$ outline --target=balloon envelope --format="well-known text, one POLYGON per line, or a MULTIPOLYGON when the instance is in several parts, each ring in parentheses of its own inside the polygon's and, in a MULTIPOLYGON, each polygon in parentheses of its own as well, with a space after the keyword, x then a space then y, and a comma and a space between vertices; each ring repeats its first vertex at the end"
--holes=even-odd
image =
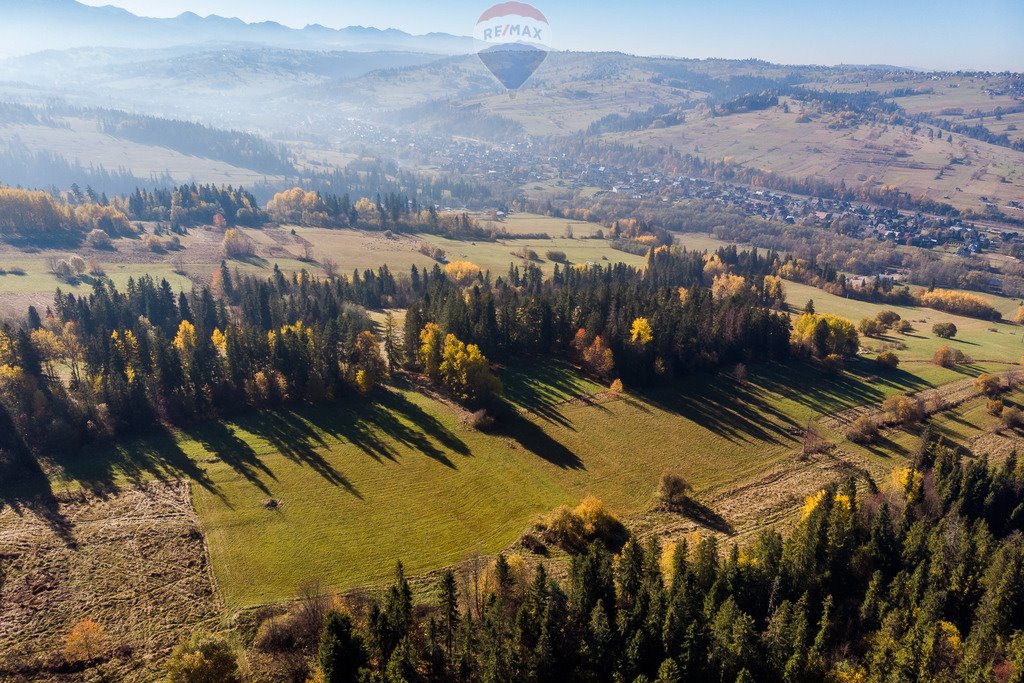
POLYGON ((482 62, 501 83, 511 91, 519 89, 545 60, 550 46, 550 28, 544 15, 534 7, 520 2, 504 2, 490 8, 481 15, 473 32, 479 46, 478 54, 482 62))

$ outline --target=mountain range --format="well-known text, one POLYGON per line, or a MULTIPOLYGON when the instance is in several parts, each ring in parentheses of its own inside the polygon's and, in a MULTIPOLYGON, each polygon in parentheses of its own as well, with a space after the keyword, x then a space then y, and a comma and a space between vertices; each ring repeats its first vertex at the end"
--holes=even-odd
POLYGON ((460 54, 472 52, 472 38, 442 33, 414 35, 398 30, 356 26, 335 29, 316 24, 297 29, 274 22, 247 23, 239 19, 211 15, 203 18, 189 11, 173 18, 153 18, 137 16, 126 10, 112 6, 94 7, 71 0, 0 0, 0 11, 6 19, 0 26, 0 57, 18 56, 42 51, 86 47, 102 47, 147 49, 211 43, 249 43, 274 47, 309 50, 402 51, 438 54, 460 54))

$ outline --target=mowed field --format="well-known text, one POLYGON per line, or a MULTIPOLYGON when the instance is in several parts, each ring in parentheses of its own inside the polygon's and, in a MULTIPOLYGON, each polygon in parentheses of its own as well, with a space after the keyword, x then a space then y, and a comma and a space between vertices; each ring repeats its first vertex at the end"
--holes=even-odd
MULTIPOLYGON (((649 509, 660 474, 674 469, 693 483, 699 496, 750 479, 797 456, 804 425, 819 416, 863 404, 876 404, 892 393, 928 386, 910 372, 869 379, 869 363, 841 376, 826 376, 811 366, 790 364, 752 367, 750 382, 740 385, 727 374, 698 377, 642 395, 611 396, 562 365, 549 365, 528 373, 504 372, 506 394, 521 412, 495 433, 485 434, 466 427, 461 410, 410 388, 390 388, 373 403, 358 401, 261 413, 232 422, 212 423, 54 462, 49 473, 60 487, 83 488, 96 496, 154 478, 189 477, 225 605, 234 609, 290 598, 301 581, 316 577, 339 589, 385 583, 397 558, 406 562, 409 573, 420 574, 454 563, 474 553, 493 553, 512 544, 522 532, 560 504, 575 504, 588 495, 598 496, 617 516, 635 515, 649 509)), ((891 467, 898 459, 881 457, 882 466, 891 467)))

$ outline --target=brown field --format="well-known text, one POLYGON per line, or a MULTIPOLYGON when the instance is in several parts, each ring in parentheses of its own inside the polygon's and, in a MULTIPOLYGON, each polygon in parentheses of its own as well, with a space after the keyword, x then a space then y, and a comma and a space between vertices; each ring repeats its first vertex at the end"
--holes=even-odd
POLYGON ((5 574, 0 594, 0 679, 11 681, 83 680, 63 654, 67 635, 76 623, 87 618, 98 623, 106 634, 96 658, 111 680, 152 679, 156 674, 137 670, 141 661, 147 668, 163 657, 178 640, 196 627, 218 630, 223 607, 213 582, 204 541, 186 483, 176 482, 131 487, 100 499, 70 492, 44 502, 20 501, 0 509, 0 556, 5 574))

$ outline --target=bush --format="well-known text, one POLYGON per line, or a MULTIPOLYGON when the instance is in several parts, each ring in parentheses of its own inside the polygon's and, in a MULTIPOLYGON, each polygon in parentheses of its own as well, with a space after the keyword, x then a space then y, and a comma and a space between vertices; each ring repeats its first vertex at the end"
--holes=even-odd
POLYGON ((944 339, 952 339, 958 332, 956 325, 952 323, 936 323, 932 328, 933 334, 944 339))
POLYGON ((924 416, 924 409, 920 400, 908 396, 898 395, 887 398, 882 405, 882 409, 888 416, 890 420, 904 426, 911 426, 921 421, 924 416))
POLYGON ((233 228, 226 230, 222 245, 223 254, 227 258, 245 258, 251 256, 255 253, 255 244, 250 238, 238 229, 233 228))
POLYGON ((873 442, 878 436, 878 428, 876 423, 870 416, 862 415, 853 422, 846 433, 847 438, 854 443, 864 444, 873 442))
POLYGON ((907 320, 900 320, 894 328, 900 333, 906 335, 912 333, 914 329, 913 325, 907 320))
POLYGON ((588 496, 575 509, 573 513, 581 522, 583 534, 587 539, 599 539, 606 540, 612 538, 619 526, 618 520, 606 510, 602 502, 594 496, 588 496))
POLYGON ((627 535, 625 528, 617 519, 606 510, 600 500, 592 496, 582 501, 574 510, 562 505, 553 511, 545 521, 546 535, 547 539, 567 550, 581 550, 589 541, 598 540, 609 546, 621 545, 627 535))
POLYGON ((893 351, 884 351, 879 353, 875 360, 882 367, 889 370, 897 368, 899 364, 899 358, 893 351))
POLYGON ((150 235, 145 238, 144 243, 147 249, 155 253, 162 253, 166 250, 163 242, 155 236, 150 235))
POLYGON ((568 506, 563 505, 555 509, 548 517, 545 522, 547 538, 555 544, 568 549, 576 549, 582 547, 583 537, 583 526, 581 521, 568 506))
POLYGON ((863 318, 858 324, 858 332, 863 335, 872 337, 880 335, 884 330, 882 324, 875 318, 863 318))
POLYGON ((678 512, 684 510, 690 503, 690 492, 692 488, 682 477, 673 473, 667 472, 662 475, 657 491, 657 497, 660 504, 666 509, 678 512))
POLYGON ((102 653, 107 648, 107 637, 103 627, 93 620, 85 619, 75 624, 67 636, 65 644, 65 655, 69 661, 90 662, 102 653))
POLYGON ((1001 419, 1006 428, 1011 429, 1019 429, 1024 426, 1024 413, 1018 408, 1011 406, 1003 409, 1001 413, 1001 419))
POLYGON ((994 399, 989 401, 988 401, 986 409, 989 414, 998 417, 1003 413, 1004 405, 1002 401, 998 399, 994 399))
POLYGON ((624 392, 624 387, 621 379, 616 379, 611 383, 609 391, 611 394, 620 395, 624 392))
POLYGON ((100 229, 93 229, 86 235, 85 242, 86 246, 98 250, 113 250, 113 245, 112 241, 107 233, 100 229))
POLYGON ((481 409, 474 412, 470 417, 469 423, 471 427, 479 431, 490 431, 495 425, 495 419, 487 413, 485 409, 481 409))
POLYGON ((545 255, 547 259, 553 262, 560 263, 567 263, 567 257, 564 251, 552 250, 548 250, 545 255))
POLYGON ((839 374, 844 370, 845 364, 843 356, 836 354, 829 354, 821 360, 822 368, 827 372, 831 374, 839 374))
POLYGON ((894 327, 897 323, 901 321, 901 316, 893 310, 883 310, 877 314, 876 319, 879 324, 884 328, 889 329, 894 327))
POLYGON ((937 350, 933 356, 933 363, 942 367, 951 368, 966 363, 968 359, 961 350, 952 348, 948 345, 944 345, 937 350))
POLYGON ((235 683, 241 681, 236 658, 230 646, 224 638, 202 634, 197 634, 175 647, 167 661, 167 682, 172 683, 205 683, 209 681, 216 681, 224 683, 235 683))
POLYGON ((999 376, 988 374, 983 374, 976 379, 976 386, 979 391, 990 398, 994 398, 1002 392, 1002 382, 999 376))

